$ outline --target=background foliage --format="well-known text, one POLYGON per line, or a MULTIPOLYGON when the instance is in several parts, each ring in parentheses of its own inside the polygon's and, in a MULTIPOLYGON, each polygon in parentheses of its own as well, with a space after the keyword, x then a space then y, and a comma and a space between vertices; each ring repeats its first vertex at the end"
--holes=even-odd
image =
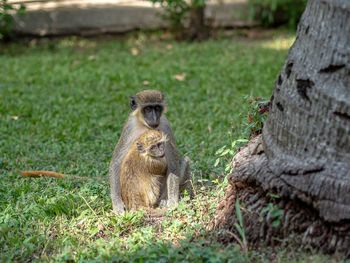
MULTIPOLYGON (((184 0, 149 0, 153 3, 159 3, 163 9, 164 13, 161 14, 162 18, 170 24, 170 28, 177 34, 184 34, 185 23, 190 21, 187 20, 189 19, 188 15, 191 9, 194 9, 200 7, 206 7, 206 0, 192 0, 188 1, 184 0)), ((185 36, 180 36, 178 37, 182 38, 185 36)))
POLYGON ((296 29, 297 25, 302 14, 305 9, 308 0, 249 0, 250 17, 259 21, 261 26, 268 27, 273 27, 282 25, 286 25, 291 28, 296 29))
POLYGON ((15 25, 15 22, 13 16, 13 12, 17 12, 16 13, 21 16, 24 16, 25 9, 24 5, 20 5, 19 7, 14 7, 14 5, 8 3, 7 0, 0 0, 0 40, 3 39, 9 39, 12 35, 12 31, 15 25))

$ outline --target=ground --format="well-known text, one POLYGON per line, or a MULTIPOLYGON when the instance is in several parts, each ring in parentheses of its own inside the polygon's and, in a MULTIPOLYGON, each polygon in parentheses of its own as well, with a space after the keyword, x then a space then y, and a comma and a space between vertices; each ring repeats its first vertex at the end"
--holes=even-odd
POLYGON ((175 261, 200 262, 265 262, 271 260, 278 262, 330 262, 330 257, 299 251, 263 249, 259 251, 249 250, 245 255, 237 244, 225 245, 216 241, 216 233, 209 230, 209 223, 224 192, 225 180, 225 162, 221 161, 215 168, 216 150, 225 145, 230 145, 242 133, 242 126, 247 120, 248 96, 269 98, 275 81, 282 66, 288 50, 294 39, 294 34, 281 31, 248 31, 218 32, 217 39, 199 43, 175 42, 164 33, 135 33, 122 37, 42 39, 0 46, 0 69, 1 73, 0 94, 0 261, 80 261, 171 262, 175 261), (163 216, 153 216, 146 212, 133 212, 119 216, 112 213, 108 181, 108 165, 125 119, 129 112, 128 97, 141 89, 159 89, 166 94, 168 109, 167 116, 174 130, 180 153, 191 158, 192 177, 195 197, 191 201, 185 193, 178 208, 169 211, 163 216), (19 175, 19 170, 49 170, 72 175, 87 176, 97 180, 83 181, 74 179, 24 178, 19 175))

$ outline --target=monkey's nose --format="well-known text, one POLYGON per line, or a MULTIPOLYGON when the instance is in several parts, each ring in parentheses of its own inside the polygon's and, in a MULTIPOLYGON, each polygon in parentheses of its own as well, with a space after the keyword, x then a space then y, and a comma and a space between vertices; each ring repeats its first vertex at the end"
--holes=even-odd
POLYGON ((154 129, 158 128, 159 124, 150 124, 150 127, 154 129))

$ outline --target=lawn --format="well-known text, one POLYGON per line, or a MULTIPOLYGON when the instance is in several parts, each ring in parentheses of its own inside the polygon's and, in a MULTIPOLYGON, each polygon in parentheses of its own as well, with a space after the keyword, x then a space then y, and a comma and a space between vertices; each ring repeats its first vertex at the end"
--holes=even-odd
MULTIPOLYGON (((269 98, 278 75, 293 39, 293 33, 271 32, 262 39, 248 39, 237 34, 199 43, 175 42, 170 39, 162 39, 162 34, 131 34, 124 37, 82 38, 69 38, 50 40, 35 40, 20 44, 9 44, 0 46, 0 170, 1 177, 0 194, 0 261, 58 261, 171 262, 175 261, 200 262, 264 262, 269 258, 253 250, 244 255, 237 244, 226 246, 215 241, 215 233, 209 231, 209 223, 215 212, 215 208, 224 191, 225 165, 223 161, 215 168, 216 150, 238 138, 246 121, 249 104, 246 96, 269 98), (196 196, 191 200, 185 195, 177 209, 170 210, 164 217, 152 217, 143 211, 116 215, 111 212, 108 179, 108 164, 125 120, 129 113, 129 96, 143 89, 159 89, 165 93, 168 107, 167 116, 172 125, 181 155, 188 155, 192 161, 191 167, 196 196), (24 178, 19 175, 19 170, 49 170, 72 175, 87 176, 97 180, 82 181, 70 178, 62 180, 51 178, 24 178)), ((299 262, 293 252, 275 251, 275 258, 285 262, 299 262)), ((327 258, 299 252, 299 259, 326 263, 327 258)))

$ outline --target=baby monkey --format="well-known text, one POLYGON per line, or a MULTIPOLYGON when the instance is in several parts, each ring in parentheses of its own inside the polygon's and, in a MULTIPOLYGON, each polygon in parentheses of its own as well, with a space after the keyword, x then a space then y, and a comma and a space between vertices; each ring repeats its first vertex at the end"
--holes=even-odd
POLYGON ((165 183, 167 170, 167 162, 165 156, 165 144, 167 140, 166 135, 156 130, 148 130, 139 137, 133 144, 129 151, 126 155, 121 165, 121 169, 120 182, 122 199, 128 211, 129 210, 135 210, 141 208, 152 208, 159 202, 161 187, 165 183))

